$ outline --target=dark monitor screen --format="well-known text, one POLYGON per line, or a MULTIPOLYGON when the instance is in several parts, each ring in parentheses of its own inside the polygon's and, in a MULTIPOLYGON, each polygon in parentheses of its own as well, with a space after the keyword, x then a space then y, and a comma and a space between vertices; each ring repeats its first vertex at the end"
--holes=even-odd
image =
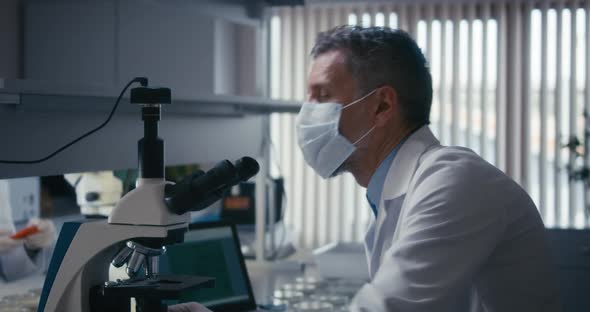
POLYGON ((188 302, 195 301, 213 309, 233 310, 232 307, 241 310, 254 309, 255 304, 243 258, 233 226, 217 223, 212 224, 193 224, 185 235, 185 239, 183 243, 167 246, 167 253, 160 258, 160 274, 176 274, 205 276, 215 278, 215 287, 208 289, 200 289, 193 291, 186 291, 178 302, 188 302))

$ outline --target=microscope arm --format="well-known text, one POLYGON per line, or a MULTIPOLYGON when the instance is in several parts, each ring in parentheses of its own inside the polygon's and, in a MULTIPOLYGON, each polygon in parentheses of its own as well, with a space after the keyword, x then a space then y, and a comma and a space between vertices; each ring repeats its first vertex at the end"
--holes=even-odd
POLYGON ((140 232, 136 226, 112 224, 101 221, 93 222, 69 222, 65 224, 56 246, 55 253, 50 264, 40 302, 39 311, 90 311, 89 291, 81 291, 90 289, 94 285, 101 284, 108 280, 108 267, 104 263, 109 263, 124 242, 138 237, 164 239, 172 235, 183 235, 187 224, 182 224, 163 227, 159 226, 142 226, 140 232))

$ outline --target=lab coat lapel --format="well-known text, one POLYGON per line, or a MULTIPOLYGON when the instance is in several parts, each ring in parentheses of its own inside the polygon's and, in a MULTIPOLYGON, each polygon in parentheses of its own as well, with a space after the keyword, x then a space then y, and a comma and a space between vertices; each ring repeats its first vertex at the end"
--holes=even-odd
POLYGON ((392 164, 386 177, 382 194, 382 200, 393 199, 405 194, 408 190, 409 185, 417 168, 420 159, 423 154, 432 147, 440 145, 439 141, 435 138, 428 126, 423 126, 410 136, 406 142, 401 147, 392 164))
POLYGON ((372 279, 379 267, 381 257, 384 252, 391 244, 397 228, 405 197, 410 183, 418 166, 420 157, 431 147, 440 145, 439 141, 433 135, 428 126, 424 126, 411 135, 406 142, 402 145, 391 166, 386 177, 382 193, 379 204, 377 219, 372 222, 365 236, 365 243, 368 260, 370 275, 372 279))
POLYGON ((384 251, 383 246, 389 246, 391 243, 401 208, 405 195, 403 195, 394 199, 390 199, 382 201, 382 206, 379 211, 378 215, 378 219, 374 222, 375 224, 368 233, 371 235, 371 239, 366 239, 365 244, 371 244, 370 252, 367 253, 368 257, 369 270, 370 276, 372 279, 379 266, 381 257, 384 251), (393 226, 382 226, 385 224, 390 225, 395 225, 393 226), (377 225, 379 225, 379 229, 377 229, 377 225))

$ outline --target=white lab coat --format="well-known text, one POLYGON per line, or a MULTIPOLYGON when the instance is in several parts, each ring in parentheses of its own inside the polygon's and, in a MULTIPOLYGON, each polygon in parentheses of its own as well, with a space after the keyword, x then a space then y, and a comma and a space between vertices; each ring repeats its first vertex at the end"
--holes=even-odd
MULTIPOLYGON (((19 246, 9 251, 1 254, 0 255, 0 284, 3 281, 12 281, 23 277, 35 272, 39 267, 38 263, 34 263, 27 254, 23 246, 19 246)), ((6 181, 0 180, 0 229, 7 230, 14 232, 15 228, 12 216, 12 210, 10 202, 8 183, 6 181)), ((40 259, 43 257, 43 253, 39 252, 36 259, 40 259)))
POLYGON ((353 311, 393 311, 398 312, 445 311, 536 312, 561 310, 550 262, 544 226, 533 202, 521 187, 497 169, 468 149, 442 146, 426 125, 417 131, 402 145, 389 170, 379 204, 377 218, 370 226, 365 239, 371 282, 364 285, 355 297, 351 305, 353 311))

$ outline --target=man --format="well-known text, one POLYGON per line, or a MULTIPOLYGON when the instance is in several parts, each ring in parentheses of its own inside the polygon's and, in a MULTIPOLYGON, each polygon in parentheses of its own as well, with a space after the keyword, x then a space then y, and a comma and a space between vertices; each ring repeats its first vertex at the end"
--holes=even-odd
POLYGON ((11 282, 43 269, 47 264, 48 255, 43 254, 49 252, 55 240, 55 228, 52 222, 44 219, 34 219, 30 220, 28 225, 36 225, 38 229, 37 233, 28 236, 22 239, 12 239, 11 236, 15 231, 12 215, 12 209, 10 205, 9 195, 8 182, 4 180, 0 180, 0 281, 11 282))
POLYGON ((478 311, 561 311, 551 271, 544 226, 535 206, 523 189, 500 171, 466 148, 441 146, 428 127, 432 96, 431 76, 425 59, 416 43, 403 31, 379 27, 342 26, 320 34, 312 51, 313 62, 308 81, 308 102, 303 105, 297 119, 298 142, 307 163, 322 177, 327 178, 349 171, 360 185, 367 188, 367 198, 375 216, 365 238, 371 281, 361 288, 351 304, 351 311, 464 311, 470 309, 478 311))

